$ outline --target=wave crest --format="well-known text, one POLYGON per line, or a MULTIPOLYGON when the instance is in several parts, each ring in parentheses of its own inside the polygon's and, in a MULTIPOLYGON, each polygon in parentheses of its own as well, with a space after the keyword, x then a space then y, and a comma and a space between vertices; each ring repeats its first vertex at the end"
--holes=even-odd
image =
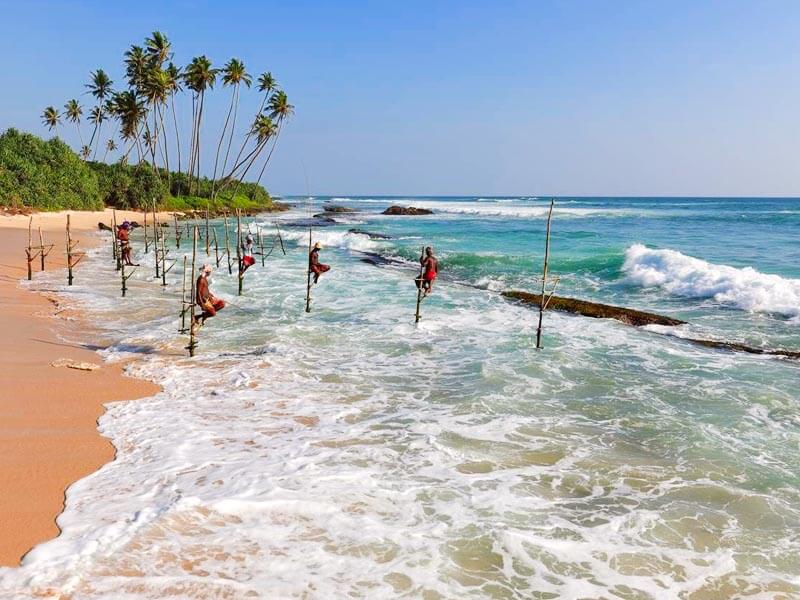
POLYGON ((641 244, 634 244, 626 250, 623 270, 627 276, 628 281, 646 288, 659 287, 673 294, 694 298, 711 298, 718 303, 749 311, 778 314, 791 317, 800 317, 800 280, 784 278, 778 275, 762 273, 751 267, 738 268, 726 265, 718 265, 668 249, 650 249, 641 244))

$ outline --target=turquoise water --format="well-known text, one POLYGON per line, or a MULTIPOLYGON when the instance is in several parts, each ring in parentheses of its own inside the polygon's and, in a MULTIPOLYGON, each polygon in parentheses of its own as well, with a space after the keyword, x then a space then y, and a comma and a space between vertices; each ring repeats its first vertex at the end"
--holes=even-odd
POLYGON ((118 448, 118 460, 69 489, 60 538, 34 549, 21 569, 0 571, 0 593, 59 588, 77 597, 151 597, 169 593, 191 597, 550 598, 800 598, 800 364, 787 360, 706 349, 680 338, 697 337, 800 350, 800 199, 556 199, 552 230, 551 273, 560 277, 560 294, 657 312, 689 321, 682 327, 637 329, 619 323, 556 313, 545 315, 544 351, 534 349, 536 313, 495 293, 504 289, 537 290, 549 198, 295 198, 292 212, 247 219, 252 231, 263 225, 268 249, 273 246, 274 220, 280 223, 288 255, 278 249, 246 274, 244 296, 236 297, 236 278, 219 269, 211 286, 231 304, 200 331, 197 358, 185 357, 186 337, 176 333, 181 272, 175 268, 165 289, 155 283, 151 267, 135 272, 121 315, 118 282, 105 246, 95 251, 76 288, 64 294, 105 324, 109 360, 133 357, 132 372, 159 380, 165 391, 151 399, 112 405, 100 426, 118 448), (325 202, 355 209, 312 233, 332 269, 312 291, 312 313, 304 313, 307 228, 291 226, 318 212, 325 202), (422 245, 432 245, 441 259, 441 276, 414 326, 416 258, 422 245), (386 217, 378 214, 391 203, 431 208, 434 215, 386 217), (348 231, 353 228, 390 236, 383 240, 348 231), (380 266, 363 261, 387 258, 380 266))

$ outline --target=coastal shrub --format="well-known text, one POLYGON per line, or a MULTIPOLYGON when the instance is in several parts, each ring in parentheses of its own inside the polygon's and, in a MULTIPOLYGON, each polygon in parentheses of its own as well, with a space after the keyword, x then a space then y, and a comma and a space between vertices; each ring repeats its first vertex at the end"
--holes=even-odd
POLYGON ((169 195, 165 173, 156 174, 150 166, 144 164, 136 165, 130 165, 119 163, 111 165, 99 162, 90 162, 89 165, 98 177, 101 196, 106 205, 121 209, 141 209, 152 206, 153 199, 161 205, 169 195))
POLYGON ((189 182, 186 173, 173 172, 169 173, 163 169, 155 171, 148 164, 131 165, 119 163, 111 165, 93 161, 89 165, 98 177, 101 196, 105 204, 122 209, 140 209, 151 206, 154 198, 161 208, 176 210, 204 210, 208 206, 212 212, 233 211, 237 208, 250 211, 270 207, 271 199, 267 191, 261 186, 252 182, 248 183, 231 184, 212 201, 213 191, 212 180, 204 177, 192 182, 192 195, 189 194, 189 182))
POLYGON ((57 138, 46 141, 33 135, 10 128, 0 136, 0 205, 23 206, 46 210, 77 209, 102 209, 102 203, 97 175, 67 145, 57 138))

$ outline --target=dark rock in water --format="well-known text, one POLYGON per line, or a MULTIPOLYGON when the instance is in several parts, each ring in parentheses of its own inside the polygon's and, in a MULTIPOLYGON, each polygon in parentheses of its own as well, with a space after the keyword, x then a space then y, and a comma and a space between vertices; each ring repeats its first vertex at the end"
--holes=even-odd
POLYGON ((392 239, 392 237, 388 235, 384 234, 370 232, 363 230, 355 228, 356 229, 349 229, 348 232, 350 233, 364 235, 368 236, 371 239, 382 239, 386 240, 388 239, 392 239))
POLYGON ((377 253, 369 252, 361 252, 362 256, 361 261, 376 266, 399 265, 406 266, 405 262, 401 260, 383 256, 377 253))
POLYGON ((98 229, 104 231, 113 231, 111 227, 101 222, 98 222, 98 229))
POLYGON ((779 356, 793 359, 800 360, 800 351, 793 351, 781 349, 769 349, 749 346, 741 343, 702 339, 678 337, 676 335, 676 339, 711 348, 718 349, 755 354, 774 356, 779 356))
POLYGON ((323 210, 327 213, 353 213, 357 211, 352 208, 342 206, 334 205, 323 205, 323 210))
POLYGON ((315 228, 332 226, 337 224, 334 219, 325 217, 327 218, 319 218, 301 219, 290 221, 281 222, 281 226, 293 228, 304 228, 313 227, 315 228))
POLYGON ((131 228, 138 228, 142 226, 136 221, 129 221, 131 228))
MULTIPOLYGON (((674 326, 685 324, 684 321, 656 314, 620 307, 565 297, 553 296, 547 306, 548 310, 553 310, 572 313, 595 318, 607 318, 614 319, 633 326, 656 325, 674 326)), ((517 291, 506 291, 501 294, 507 298, 518 300, 526 304, 531 304, 538 308, 541 301, 541 295, 517 291)))
POLYGON ((425 215, 429 215, 433 214, 433 211, 428 209, 411 207, 405 207, 393 205, 381 213, 387 215, 408 215, 412 216, 425 215))

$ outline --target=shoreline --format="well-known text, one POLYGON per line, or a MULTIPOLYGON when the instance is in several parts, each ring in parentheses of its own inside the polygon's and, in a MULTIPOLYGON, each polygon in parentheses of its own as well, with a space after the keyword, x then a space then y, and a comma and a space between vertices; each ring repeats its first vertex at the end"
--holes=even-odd
MULTIPOLYGON (((0 480, 7 482, 0 496, 0 566, 16 567, 27 552, 40 543, 56 537, 60 532, 56 520, 63 510, 66 490, 74 482, 96 471, 115 457, 116 450, 108 438, 101 436, 97 427, 106 403, 148 397, 161 391, 157 384, 123 375, 125 364, 105 364, 92 346, 65 342, 63 337, 86 339, 91 326, 81 313, 61 307, 56 293, 28 289, 19 283, 27 278, 24 250, 29 218, 33 216, 34 243, 38 243, 38 226, 42 228, 46 243, 56 244, 46 259, 46 271, 65 270, 64 242, 66 214, 70 212, 73 238, 81 240, 78 249, 86 249, 101 242, 93 233, 99 220, 110 224, 111 210, 101 211, 68 211, 27 215, 0 216, 0 327, 3 333, 0 343, 0 378, 4 382, 0 398, 0 414, 3 424, 0 440, 0 480), (61 359, 97 364, 99 368, 87 371, 52 365, 61 359)), ((117 211, 118 219, 141 220, 141 214, 131 211, 117 211)), ((40 265, 37 258, 33 264, 35 280, 40 265)), ((82 264, 76 268, 76 277, 80 277, 82 264)))

